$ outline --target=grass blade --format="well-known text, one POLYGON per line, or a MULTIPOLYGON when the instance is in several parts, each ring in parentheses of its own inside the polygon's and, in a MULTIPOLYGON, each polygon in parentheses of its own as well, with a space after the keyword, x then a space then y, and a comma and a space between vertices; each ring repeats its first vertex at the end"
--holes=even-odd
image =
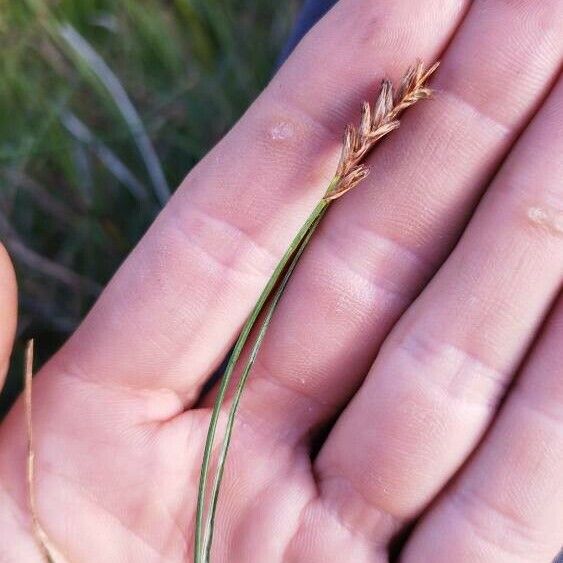
POLYGON ((131 171, 119 158, 116 154, 99 139, 93 133, 80 119, 70 112, 64 112, 61 117, 61 120, 66 129, 79 141, 90 148, 107 169, 117 180, 123 184, 134 197, 142 202, 146 202, 148 198, 147 188, 143 185, 131 171))
POLYGON ((53 279, 67 286, 74 288, 77 292, 96 297, 101 293, 101 286, 90 279, 77 273, 72 270, 41 255, 26 246, 19 236, 11 226, 6 218, 0 210, 0 234, 4 238, 4 242, 16 259, 20 263, 42 275, 53 279))
POLYGON ((5 172, 3 176, 15 187, 27 193, 36 205, 55 220, 59 224, 67 227, 74 228, 80 219, 77 215, 74 210, 52 194, 45 187, 21 170, 13 169, 5 172))
POLYGON ((161 204, 165 205, 169 198, 171 192, 165 177, 158 157, 139 115, 122 84, 103 59, 76 29, 67 23, 58 27, 59 33, 73 53, 87 65, 88 70, 94 74, 106 88, 131 131, 134 140, 142 157, 155 191, 155 195, 161 204))

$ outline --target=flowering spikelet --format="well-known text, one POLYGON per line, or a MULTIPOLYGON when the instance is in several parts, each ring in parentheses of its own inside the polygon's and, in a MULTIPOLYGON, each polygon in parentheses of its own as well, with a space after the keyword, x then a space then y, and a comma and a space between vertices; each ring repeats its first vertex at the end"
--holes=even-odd
POLYGON ((369 168, 362 162, 365 156, 381 138, 399 127, 399 116, 406 109, 420 100, 427 98, 431 95, 431 90, 425 85, 428 79, 438 67, 438 62, 426 69, 421 61, 409 68, 403 77, 398 90, 394 92, 392 83, 386 79, 382 81, 379 94, 373 106, 365 101, 362 106, 360 125, 356 127, 350 124, 346 127, 341 155, 336 174, 337 180, 325 196, 325 200, 335 200, 359 184, 369 174, 369 168))

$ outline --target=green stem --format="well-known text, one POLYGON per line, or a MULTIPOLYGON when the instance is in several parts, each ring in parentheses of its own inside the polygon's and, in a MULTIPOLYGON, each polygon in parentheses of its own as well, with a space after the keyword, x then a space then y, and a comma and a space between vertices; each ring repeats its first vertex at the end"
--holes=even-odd
POLYGON ((237 362, 252 330, 263 308, 294 254, 306 237, 311 227, 329 204, 323 198, 317 205, 305 222, 287 249, 267 283, 244 326, 238 338, 228 363, 220 385, 211 417, 205 445, 200 475, 197 506, 194 559, 194 563, 203 563, 205 555, 203 549, 203 526, 205 502, 205 496, 212 451, 221 407, 224 401, 225 395, 237 362))
POLYGON ((230 443, 236 415, 244 388, 250 372, 254 364, 275 310, 295 267, 328 206, 326 204, 309 228, 300 245, 295 252, 289 265, 271 300, 243 372, 237 384, 228 416, 224 438, 218 461, 216 474, 211 495, 210 506, 206 528, 206 535, 204 543, 205 561, 209 561, 213 536, 215 518, 219 492, 224 470, 226 458, 230 443))

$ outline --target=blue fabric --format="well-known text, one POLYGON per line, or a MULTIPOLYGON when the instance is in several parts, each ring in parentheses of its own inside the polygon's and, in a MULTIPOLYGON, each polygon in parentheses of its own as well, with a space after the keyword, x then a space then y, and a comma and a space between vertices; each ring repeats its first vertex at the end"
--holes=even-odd
POLYGON ((280 55, 279 64, 283 63, 298 43, 303 37, 332 6, 336 4, 337 0, 305 0, 305 1, 291 34, 287 41, 285 46, 280 55))

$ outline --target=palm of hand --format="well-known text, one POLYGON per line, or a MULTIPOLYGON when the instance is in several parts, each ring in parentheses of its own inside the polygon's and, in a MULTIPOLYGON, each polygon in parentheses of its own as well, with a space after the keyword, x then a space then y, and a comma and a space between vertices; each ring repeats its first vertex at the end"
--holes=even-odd
MULTIPOLYGON (((48 388, 40 380, 34 392, 38 406, 35 411, 36 439, 40 447, 35 451, 39 459, 37 496, 41 510, 41 522, 55 548, 71 561, 183 561, 191 558, 201 451, 210 415, 207 408, 178 415, 174 398, 165 392, 162 397, 139 397, 119 389, 107 390, 71 377, 58 374, 50 376, 48 388), (155 420, 146 416, 159 411, 166 418, 155 420), (169 408, 176 416, 166 421, 169 408), (57 399, 65 396, 64 404, 57 399)), ((226 542, 218 535, 213 555, 219 561, 281 560, 284 554, 298 558, 307 551, 298 536, 299 516, 307 506, 319 512, 319 535, 337 523, 329 510, 315 505, 317 492, 308 451, 283 442, 267 445, 243 422, 237 426, 237 437, 232 449, 221 502, 229 509, 219 512, 218 527, 229 530, 226 542)), ((14 409, 2 430, 1 440, 2 448, 1 469, 6 483, 20 483, 26 453, 22 409, 14 409)), ((5 537, 10 538, 1 551, 7 559, 32 561, 38 558, 36 541, 19 518, 10 522, 5 537)), ((21 520, 27 519, 27 489, 20 485, 14 496, 3 500, 10 513, 22 513, 21 520)), ((342 558, 354 552, 354 547, 347 542, 342 558)))

